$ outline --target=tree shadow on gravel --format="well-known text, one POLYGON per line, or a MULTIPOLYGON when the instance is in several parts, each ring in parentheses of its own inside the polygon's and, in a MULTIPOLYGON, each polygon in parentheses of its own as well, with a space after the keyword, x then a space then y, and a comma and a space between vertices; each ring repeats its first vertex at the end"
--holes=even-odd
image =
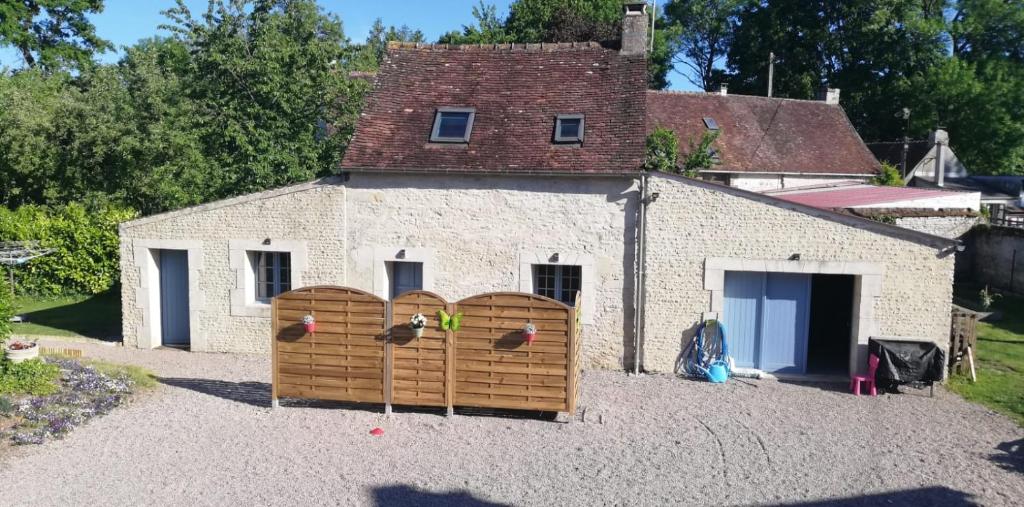
POLYGON ((158 378, 159 382, 166 385, 182 388, 236 402, 263 408, 271 408, 271 384, 262 382, 235 382, 207 379, 185 378, 158 378))
POLYGON ((814 506, 845 507, 854 507, 884 505, 916 505, 969 506, 982 505, 972 499, 971 495, 964 492, 945 487, 927 487, 923 488, 912 489, 859 496, 798 502, 771 504, 777 507, 805 507, 814 506))
POLYGON ((405 485, 374 488, 372 492, 376 506, 441 506, 464 507, 504 507, 509 504, 495 503, 477 498, 471 493, 464 491, 456 491, 441 493, 436 493, 422 490, 405 485))
POLYGON ((1002 468, 1006 470, 1024 474, 1024 439, 1017 439, 1019 440, 1001 443, 996 447, 1001 453, 992 455, 989 459, 1002 468))

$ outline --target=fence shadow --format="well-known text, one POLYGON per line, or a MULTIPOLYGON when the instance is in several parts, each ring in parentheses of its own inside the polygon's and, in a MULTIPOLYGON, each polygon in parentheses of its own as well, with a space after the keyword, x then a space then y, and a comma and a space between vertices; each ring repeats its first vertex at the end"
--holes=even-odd
POLYGON ((376 487, 372 492, 374 499, 374 504, 381 507, 406 506, 416 506, 421 507, 428 506, 469 507, 504 507, 510 504, 496 503, 480 499, 466 491, 456 491, 437 493, 422 490, 404 485, 376 487))
POLYGON ((236 382, 208 379, 186 378, 157 378, 159 382, 166 385, 177 387, 224 399, 257 407, 266 408, 271 408, 271 384, 263 382, 236 382))
POLYGON ((924 488, 912 489, 842 498, 814 500, 815 501, 772 504, 777 507, 803 507, 808 506, 851 507, 859 507, 881 505, 917 506, 933 505, 952 506, 973 506, 981 504, 973 500, 971 496, 964 492, 945 487, 926 487, 924 488))
POLYGON ((1001 443, 996 447, 1001 453, 991 455, 990 460, 994 462, 1003 469, 1019 473, 1024 474, 1024 439, 1017 439, 1019 440, 1001 443))

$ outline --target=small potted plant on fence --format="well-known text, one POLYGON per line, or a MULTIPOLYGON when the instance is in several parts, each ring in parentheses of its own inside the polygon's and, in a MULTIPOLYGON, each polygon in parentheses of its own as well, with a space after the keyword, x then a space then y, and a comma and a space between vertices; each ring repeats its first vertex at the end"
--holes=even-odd
POLYGON ((420 338, 422 337, 427 323, 427 319, 422 313, 417 313, 412 315, 410 321, 409 326, 412 330, 415 337, 420 338))
POLYGON ((532 323, 527 323, 523 330, 523 336, 528 345, 532 344, 536 340, 537 327, 532 323))
POLYGON ((308 314, 303 317, 303 322, 306 333, 311 333, 315 332, 316 327, 316 323, 314 317, 308 314))
POLYGON ((5 343, 4 349, 7 359, 13 363, 17 363, 38 357, 39 353, 39 347, 36 342, 14 339, 12 339, 5 343))

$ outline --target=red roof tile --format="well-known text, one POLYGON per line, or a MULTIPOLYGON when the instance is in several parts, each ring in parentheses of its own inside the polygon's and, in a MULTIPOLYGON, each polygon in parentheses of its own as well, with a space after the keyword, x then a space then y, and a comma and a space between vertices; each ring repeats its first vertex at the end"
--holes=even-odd
POLYGON ((737 95, 654 91, 647 92, 647 127, 649 131, 659 126, 675 131, 680 142, 680 151, 688 150, 691 140, 698 143, 706 129, 703 117, 713 118, 722 130, 715 146, 722 163, 713 166, 712 171, 859 175, 875 173, 880 165, 863 142, 840 107, 822 102, 737 95))
POLYGON ((643 162, 645 134, 644 123, 646 68, 643 57, 626 57, 592 42, 591 43, 464 46, 391 44, 341 167, 348 170, 429 170, 507 172, 605 173, 637 172, 643 162), (445 144, 428 142, 436 110, 440 107, 474 107, 476 112, 469 144, 445 144), (585 114, 585 135, 583 145, 571 146, 551 143, 556 114, 585 114))
POLYGON ((849 208, 853 207, 941 197, 950 197, 961 194, 957 192, 909 187, 899 187, 859 185, 844 188, 816 189, 804 191, 775 191, 766 193, 776 197, 788 201, 824 209, 849 208))

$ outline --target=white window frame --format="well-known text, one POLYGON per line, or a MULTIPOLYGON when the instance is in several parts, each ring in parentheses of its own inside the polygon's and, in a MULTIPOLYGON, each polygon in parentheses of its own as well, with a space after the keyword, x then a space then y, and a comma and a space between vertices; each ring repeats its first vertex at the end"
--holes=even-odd
POLYGON ((251 252, 280 252, 290 254, 291 270, 291 290, 303 287, 305 272, 308 268, 307 243, 301 240, 286 240, 267 238, 271 240, 229 240, 229 248, 230 268, 235 272, 235 286, 231 292, 231 316, 271 318, 271 306, 269 302, 259 301, 256 297, 256 278, 252 263, 254 256, 250 255, 251 252))
POLYGON ((529 251, 520 253, 519 290, 527 293, 536 294, 533 274, 535 265, 570 265, 579 266, 581 273, 580 290, 582 298, 582 314, 581 319, 584 324, 593 324, 596 304, 596 276, 595 263, 593 255, 581 252, 553 249, 545 251, 529 251), (557 253, 557 258, 553 257, 557 253))

